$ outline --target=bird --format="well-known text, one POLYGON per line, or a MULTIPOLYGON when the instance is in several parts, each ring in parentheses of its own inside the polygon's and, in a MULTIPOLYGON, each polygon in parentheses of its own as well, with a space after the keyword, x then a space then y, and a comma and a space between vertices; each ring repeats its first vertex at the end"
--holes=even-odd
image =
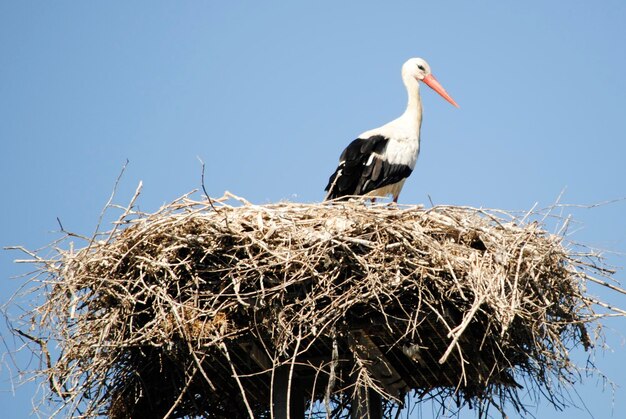
POLYGON ((419 152, 422 115, 422 104, 419 88, 422 81, 455 107, 459 107, 433 75, 429 65, 423 58, 411 58, 402 65, 402 79, 408 94, 408 101, 406 109, 400 117, 380 127, 363 132, 344 149, 340 157, 338 166, 330 178, 325 190, 327 192, 325 200, 342 199, 352 196, 368 196, 373 202, 378 197, 392 195, 395 204, 406 180, 414 169, 419 152))

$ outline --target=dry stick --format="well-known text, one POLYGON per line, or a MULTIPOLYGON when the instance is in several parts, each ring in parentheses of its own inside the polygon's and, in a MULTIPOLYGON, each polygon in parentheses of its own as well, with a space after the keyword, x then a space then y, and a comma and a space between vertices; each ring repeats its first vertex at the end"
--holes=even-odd
POLYGON ((271 374, 270 381, 270 398, 269 396, 270 404, 270 419, 274 419, 274 393, 275 385, 274 387, 275 379, 275 374, 277 366, 277 361, 278 355, 275 351, 271 358, 272 362, 271 374))
POLYGON ((295 361, 298 351, 302 337, 301 334, 301 329, 299 329, 298 335, 295 348, 290 367, 288 379, 288 385, 286 405, 287 405, 287 419, 290 419, 290 414, 291 414, 290 410, 291 405, 290 401, 291 397, 291 387, 294 368, 295 361))
POLYGON ((623 315, 626 315, 626 311, 595 299, 593 298, 587 297, 584 299, 600 306, 610 310, 614 311, 623 315))
POLYGON ((234 365, 230 357, 226 344, 222 341, 220 343, 220 347, 224 353, 226 358, 229 363, 231 370, 236 381, 240 389, 245 406, 249 415, 250 419, 254 419, 254 415, 247 399, 245 391, 237 373, 234 367, 234 365))
POLYGON ((448 255, 444 253, 444 255, 448 269, 453 278, 454 282, 455 285, 459 293, 459 294, 463 300, 467 300, 467 298, 463 292, 462 288, 460 286, 460 282, 456 275, 453 267, 451 263, 450 262, 448 255))
MULTIPOLYGON (((204 176, 205 174, 205 165, 203 161, 198 157, 201 163, 202 168, 201 175, 201 185, 205 195, 212 209, 215 213, 219 213, 219 212, 214 205, 213 200, 209 195, 206 189, 205 184, 204 176)), ((223 219, 227 229, 230 230, 230 227, 227 215, 225 211, 224 214, 223 219)))
POLYGON ((163 418, 164 419, 168 419, 175 409, 180 403, 181 402, 184 395, 190 386, 197 371, 197 367, 194 367, 194 371, 192 373, 189 377, 184 387, 180 392, 180 393, 174 403, 168 411, 163 418))
MULTIPOLYGON (((464 359, 462 349, 458 343, 458 339, 456 337, 452 344, 450 345, 451 347, 456 346, 459 353, 459 357, 460 363, 462 370, 462 377, 466 378, 464 367, 464 359)), ((442 322, 447 329, 450 334, 452 330, 443 316, 429 303, 425 302, 426 304, 431 310, 442 322)), ((439 361, 439 364, 444 364, 445 360, 443 356, 439 361)), ((445 358, 450 354, 446 350, 447 354, 444 354, 445 358)), ((450 350, 450 347, 447 349, 450 350)))
MULTIPOLYGON (((194 372, 194 374, 199 370, 201 374, 207 383, 213 391, 217 391, 215 386, 210 379, 202 366, 202 363, 207 355, 203 353, 202 360, 199 360, 195 350, 192 346, 191 339, 186 339, 188 349, 193 358, 195 364, 197 369, 194 372)), ((179 316, 178 310, 174 308, 172 303, 171 307, 175 309, 171 310, 176 318, 178 326, 179 326, 181 333, 185 333, 184 330, 183 319, 179 316)))
POLYGON ((330 405, 330 397, 335 383, 336 377, 335 369, 337 368, 338 362, 338 346, 336 338, 336 333, 333 327, 332 333, 333 337, 332 350, 332 356, 330 366, 330 372, 326 389, 324 401, 326 410, 328 417, 330 417, 332 412, 330 405))
POLYGON ((315 389, 317 384, 317 380, 320 373, 323 372, 324 363, 323 362, 318 366, 313 366, 313 364, 309 364, 315 371, 315 373, 311 391, 310 407, 309 410, 308 419, 312 419, 313 409, 313 405, 315 398, 315 389))
MULTIPOLYGON (((22 336, 38 344, 40 348, 44 355, 47 369, 48 369, 49 374, 52 369, 51 358, 49 352, 47 348, 47 344, 42 339, 34 337, 18 329, 12 329, 17 333, 22 336)), ((65 399, 69 394, 61 389, 56 381, 52 375, 49 375, 49 383, 54 392, 60 397, 65 399)))
POLYGON ((552 205, 552 207, 565 208, 575 208, 590 209, 611 204, 622 201, 626 200, 626 196, 623 197, 609 200, 607 200, 592 204, 563 204, 557 203, 552 205))
POLYGON ((622 288, 613 285, 607 282, 596 278, 589 275, 584 274, 583 277, 586 279, 598 284, 609 288, 622 294, 626 294, 626 290, 622 288))
POLYGON ((65 230, 63 226, 59 217, 56 217, 57 222, 59 226, 61 232, 65 234, 70 237, 74 237, 87 241, 91 240, 87 237, 65 230))
MULTIPOLYGON (((114 236, 119 226, 127 216, 128 216, 140 194, 142 189, 142 181, 140 181, 130 202, 126 208, 124 212, 118 219, 113 228, 110 232, 108 237, 106 243, 110 243, 111 240, 114 236)), ((97 227, 91 242, 90 245, 95 242, 95 238, 99 229, 99 225, 106 209, 111 205, 108 202, 103 211, 97 227)), ((113 199, 114 192, 109 200, 113 199)))
MULTIPOLYGON (((517 295, 519 292, 518 286, 521 267, 523 260, 524 251, 526 246, 526 242, 523 243, 519 250, 519 255, 516 266, 514 279, 514 283, 512 288, 510 302, 510 306, 511 310, 515 310, 514 304, 517 299, 517 295)), ((504 325, 507 327, 508 329, 508 325, 504 325)))
POLYGON ((241 305, 245 307, 249 307, 251 305, 250 304, 243 301, 239 292, 241 284, 239 280, 238 280, 233 276, 231 274, 231 282, 233 285, 233 289, 236 297, 238 301, 241 305))
POLYGON ((2 248, 5 250, 16 250, 24 253, 32 257, 34 259, 16 259, 12 262, 17 263, 21 263, 42 264, 46 264, 51 262, 41 257, 34 251, 30 251, 22 246, 7 246, 2 248))
POLYGON ((105 213, 111 204, 116 194, 119 183, 125 171, 128 164, 129 164, 129 160, 127 158, 115 182, 114 187, 111 194, 100 215, 99 218, 94 235, 94 238, 96 234, 97 234, 105 213))
POLYGON ((224 196, 230 199, 233 199, 238 201, 246 206, 253 206, 253 204, 249 201, 242 197, 240 197, 228 191, 225 191, 224 196))

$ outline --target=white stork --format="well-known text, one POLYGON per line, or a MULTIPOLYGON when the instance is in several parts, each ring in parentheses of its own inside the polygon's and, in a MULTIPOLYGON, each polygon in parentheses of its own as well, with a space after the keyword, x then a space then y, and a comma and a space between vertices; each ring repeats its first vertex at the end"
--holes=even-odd
POLYGON ((338 167, 330 177, 329 182, 325 189, 327 191, 326 200, 356 195, 366 195, 375 199, 389 194, 393 195, 393 202, 397 203, 398 197, 406 179, 414 169, 419 151, 420 130, 422 117, 422 105, 419 90, 419 81, 423 82, 457 108, 458 106, 431 73, 430 67, 426 61, 420 58, 411 58, 402 65, 402 78, 408 93, 408 102, 405 112, 398 118, 382 126, 365 132, 349 144, 341 154, 338 167))

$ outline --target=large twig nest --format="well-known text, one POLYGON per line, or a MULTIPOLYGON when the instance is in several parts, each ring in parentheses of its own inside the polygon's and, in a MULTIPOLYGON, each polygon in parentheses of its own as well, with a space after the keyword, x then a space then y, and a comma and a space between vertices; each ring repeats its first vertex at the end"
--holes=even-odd
POLYGON ((282 368, 308 400, 322 402, 308 405, 322 416, 343 416, 357 388, 372 387, 386 399, 388 408, 402 406, 405 394, 414 390, 418 396, 501 409, 505 404, 521 410, 520 391, 542 393, 553 403, 560 404, 561 384, 574 384, 579 378, 568 351, 576 347, 591 348, 596 338, 588 329, 599 303, 585 293, 590 274, 607 274, 592 256, 579 254, 564 246, 562 237, 546 233, 541 225, 498 211, 446 206, 430 208, 365 205, 361 202, 319 204, 227 205, 226 199, 197 202, 185 197, 152 214, 140 214, 129 207, 110 233, 96 237, 80 250, 60 250, 53 259, 37 257, 45 289, 45 302, 29 314, 33 327, 19 332, 36 343, 44 361, 51 343, 59 346, 40 373, 48 377, 52 396, 71 412, 87 416, 107 414, 113 417, 205 416, 230 418, 241 415, 269 416, 271 394, 285 390, 275 384, 282 368))

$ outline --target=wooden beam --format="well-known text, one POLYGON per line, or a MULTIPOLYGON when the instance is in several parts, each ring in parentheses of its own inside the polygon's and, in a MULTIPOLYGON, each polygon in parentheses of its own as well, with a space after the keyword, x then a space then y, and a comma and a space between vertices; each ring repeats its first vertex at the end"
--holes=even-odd
POLYGON ((350 415, 351 419, 382 419, 382 399, 380 395, 372 389, 359 388, 356 392, 355 396, 352 401, 350 415))
POLYGON ((275 371, 274 376, 273 398, 274 416, 275 419, 304 419, 305 415, 305 400, 303 387, 294 371, 291 381, 291 385, 289 385, 289 381, 290 365, 279 366, 275 371))
POLYGON ((273 364, 265 352, 253 341, 249 341, 238 344, 250 357, 258 366, 264 370, 272 370, 273 364))
POLYGON ((399 399, 408 390, 408 386, 383 353, 371 339, 363 330, 355 330, 350 333, 350 345, 355 354, 362 359, 368 360, 367 369, 372 375, 383 387, 386 393, 399 399))

